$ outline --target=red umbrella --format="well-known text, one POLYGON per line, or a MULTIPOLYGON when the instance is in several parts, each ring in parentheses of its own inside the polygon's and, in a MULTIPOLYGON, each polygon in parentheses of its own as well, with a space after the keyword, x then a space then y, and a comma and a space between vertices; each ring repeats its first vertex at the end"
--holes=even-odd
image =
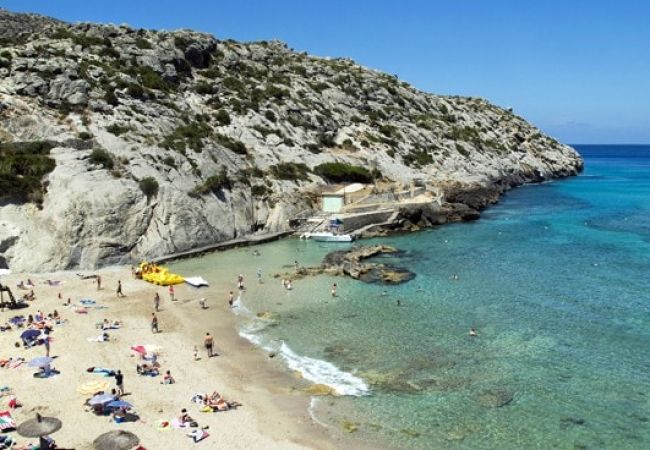
POLYGON ((132 346, 131 349, 132 350, 137 353, 144 354, 148 353, 143 345, 138 345, 136 346, 132 346))

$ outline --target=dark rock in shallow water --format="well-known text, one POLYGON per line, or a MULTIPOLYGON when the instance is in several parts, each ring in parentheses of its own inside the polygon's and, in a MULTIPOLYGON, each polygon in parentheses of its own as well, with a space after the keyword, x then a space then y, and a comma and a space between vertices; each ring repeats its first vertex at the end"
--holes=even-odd
POLYGON ((296 279, 309 275, 327 274, 339 276, 343 275, 369 283, 398 284, 409 281, 415 278, 415 273, 403 268, 394 267, 390 265, 371 262, 366 262, 367 259, 387 254, 396 254, 400 251, 390 246, 380 245, 360 246, 348 250, 336 251, 328 253, 319 267, 299 267, 294 273, 276 274, 276 278, 280 277, 296 279))
POLYGON ((505 406, 509 404, 513 401, 514 397, 513 393, 504 388, 496 388, 492 389, 488 389, 481 392, 475 396, 475 400, 482 406, 490 408, 497 408, 505 406))
POLYGON ((583 418, 568 416, 570 417, 565 417, 560 420, 560 426, 563 430, 572 426, 580 426, 584 425, 586 422, 583 418))

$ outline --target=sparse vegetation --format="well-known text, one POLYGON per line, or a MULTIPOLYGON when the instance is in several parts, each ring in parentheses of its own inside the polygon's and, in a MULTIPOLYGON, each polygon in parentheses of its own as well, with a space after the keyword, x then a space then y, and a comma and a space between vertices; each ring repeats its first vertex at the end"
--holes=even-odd
POLYGON ((230 116, 226 110, 222 109, 220 109, 216 114, 215 118, 217 122, 220 126, 225 126, 230 125, 231 121, 231 120, 230 116))
POLYGON ((248 153, 246 146, 240 141, 221 134, 216 134, 215 137, 217 142, 221 145, 225 147, 238 154, 245 155, 248 153))
POLYGON ((216 194, 223 190, 230 190, 232 187, 232 182, 229 177, 226 168, 222 166, 219 173, 209 177, 201 184, 195 187, 189 194, 190 196, 197 197, 211 193, 215 193, 216 194))
POLYGON ((373 176, 380 175, 371 173, 370 171, 363 167, 337 162, 325 163, 319 165, 314 168, 314 173, 320 176, 330 182, 352 182, 369 183, 373 181, 373 176))
POLYGON ((276 165, 271 166, 271 172, 275 178, 283 180, 297 181, 302 180, 308 180, 309 168, 305 164, 301 163, 286 162, 284 163, 280 163, 276 165))
POLYGON ((142 191, 148 199, 156 196, 159 189, 159 185, 156 179, 152 177, 146 177, 138 181, 138 185, 142 191))
POLYGON ((152 47, 150 43, 147 39, 141 37, 137 37, 135 43, 136 47, 140 49, 151 49, 152 47))
POLYGON ((0 199, 14 199, 21 202, 30 201, 40 205, 47 187, 43 182, 43 177, 55 169, 55 160, 49 157, 49 152, 55 144, 47 141, 32 141, 30 142, 0 143, 0 199))
POLYGON ((211 136, 212 130, 208 124, 196 121, 198 122, 192 122, 186 125, 181 125, 177 126, 173 133, 165 137, 162 143, 163 147, 176 150, 184 154, 188 147, 197 152, 201 152, 203 147, 203 139, 211 136))
POLYGON ((103 149, 99 148, 94 148, 89 157, 89 161, 93 164, 102 166, 102 168, 109 170, 113 169, 115 165, 113 157, 110 153, 103 149))
POLYGON ((433 162, 433 158, 430 152, 425 149, 413 149, 403 156, 403 161, 406 165, 414 167, 420 167, 424 166, 433 162))
POLYGON ((111 133, 117 136, 119 136, 129 131, 131 131, 131 127, 125 125, 121 125, 117 124, 114 123, 106 127, 106 130, 111 133))

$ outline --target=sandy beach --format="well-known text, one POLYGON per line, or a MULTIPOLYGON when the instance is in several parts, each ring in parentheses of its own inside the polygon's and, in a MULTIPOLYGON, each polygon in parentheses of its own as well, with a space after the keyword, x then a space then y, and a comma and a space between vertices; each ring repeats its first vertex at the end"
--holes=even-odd
MULTIPOLYGON (((215 448, 268 449, 335 448, 337 438, 312 421, 308 411, 309 397, 300 391, 308 384, 237 335, 234 316, 227 304, 227 286, 197 290, 185 285, 176 286, 175 301, 170 301, 167 290, 133 278, 129 267, 112 267, 83 274, 101 274, 103 287, 100 291, 92 278, 84 280, 71 271, 46 274, 13 274, 2 277, 2 283, 9 286, 17 297, 29 292, 15 287, 20 280, 32 279, 36 298, 24 309, 3 311, 0 315, 0 324, 17 315, 36 314, 39 310, 47 314, 57 310, 66 322, 54 326, 50 355, 55 358, 53 365, 61 374, 45 379, 34 378, 32 374, 38 370, 25 364, 15 368, 0 368, 1 385, 8 386, 23 406, 11 412, 18 423, 34 417, 36 412, 60 418, 64 427, 52 436, 61 448, 90 449, 94 438, 107 431, 121 429, 136 433, 146 449, 187 448, 215 448), (115 387, 115 378, 86 372, 90 366, 123 371, 126 395, 122 399, 132 404, 140 420, 117 424, 108 416, 95 416, 83 403, 89 396, 78 393, 78 386, 89 381, 107 380, 110 389, 115 387), (191 430, 160 429, 159 421, 169 421, 178 416, 182 408, 187 408, 188 412, 211 435, 196 445, 185 434, 191 430), (144 344, 160 346, 161 375, 154 377, 138 375, 135 368, 140 358, 129 347, 144 344), (216 390, 227 399, 240 401, 244 405, 226 412, 204 413, 190 400, 195 393, 209 393, 216 390), (105 319, 121 321, 121 329, 107 331, 111 339, 107 342, 89 341, 102 333, 96 326, 105 319), (155 292, 161 295, 159 318, 160 333, 152 333, 150 323, 155 292), (206 332, 213 334, 219 356, 208 358, 202 342, 206 332), (84 298, 95 301, 86 314, 78 314, 75 307, 63 305, 69 297, 75 306, 84 298), (176 384, 162 385, 163 373, 170 369, 176 384), (125 297, 117 298, 116 291, 118 279, 122 281, 125 297), (209 297, 208 310, 200 309, 199 297, 209 297), (192 358, 195 344, 199 350, 199 361, 192 358), (49 286, 45 280, 59 280, 59 286, 49 286)), ((15 346, 24 327, 0 333, 0 358, 23 357, 27 362, 45 354, 45 346, 38 345, 28 349, 15 346)), ((11 433, 20 444, 37 441, 11 433)), ((7 409, 8 397, 3 397, 1 410, 7 409)))

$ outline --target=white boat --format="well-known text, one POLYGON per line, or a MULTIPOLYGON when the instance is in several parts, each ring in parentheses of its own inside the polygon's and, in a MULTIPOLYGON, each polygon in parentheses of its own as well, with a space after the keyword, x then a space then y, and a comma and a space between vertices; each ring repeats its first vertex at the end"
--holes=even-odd
POLYGON ((331 232, 312 232, 310 233, 306 233, 301 236, 301 238, 310 239, 317 241, 324 242, 352 242, 354 239, 354 235, 346 234, 335 234, 331 232))
POLYGON ((195 276, 197 277, 187 277, 184 279, 186 283, 194 287, 196 287, 209 286, 208 282, 200 276, 195 276))

